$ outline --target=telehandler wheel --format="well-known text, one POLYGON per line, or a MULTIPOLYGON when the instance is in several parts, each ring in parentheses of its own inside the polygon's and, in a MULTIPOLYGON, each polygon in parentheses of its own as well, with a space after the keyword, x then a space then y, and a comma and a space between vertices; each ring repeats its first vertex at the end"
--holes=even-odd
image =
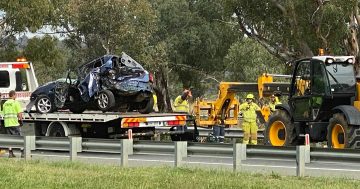
POLYGON ((330 119, 329 124, 327 130, 327 135, 328 147, 331 148, 343 149, 344 148, 355 148, 356 146, 356 142, 358 139, 357 132, 359 128, 354 126, 348 125, 348 124, 343 114, 337 113, 338 114, 334 114, 332 118, 330 119))
POLYGON ((265 134, 265 143, 274 146, 288 146, 295 145, 297 144, 297 140, 296 131, 294 125, 291 121, 291 119, 287 112, 286 112, 282 110, 277 110, 270 116, 269 121, 266 127, 265 134))

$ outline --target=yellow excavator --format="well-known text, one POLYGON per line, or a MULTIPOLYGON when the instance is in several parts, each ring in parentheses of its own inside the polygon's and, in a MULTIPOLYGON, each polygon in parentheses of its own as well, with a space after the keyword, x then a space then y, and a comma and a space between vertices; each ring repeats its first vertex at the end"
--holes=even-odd
MULTIPOLYGON (((248 93, 258 93, 260 99, 271 96, 273 94, 288 95, 289 93, 290 82, 274 82, 274 77, 283 77, 288 78, 292 77, 288 75, 270 74, 265 73, 258 77, 258 83, 234 82, 220 82, 219 87, 218 96, 216 100, 210 101, 202 99, 197 99, 195 103, 194 109, 195 119, 197 126, 204 127, 211 127, 215 125, 233 126, 238 124, 239 108, 240 102, 236 97, 237 93, 243 92, 248 93)), ((264 106, 261 111, 261 118, 263 122, 267 122, 271 112, 269 107, 264 106)))

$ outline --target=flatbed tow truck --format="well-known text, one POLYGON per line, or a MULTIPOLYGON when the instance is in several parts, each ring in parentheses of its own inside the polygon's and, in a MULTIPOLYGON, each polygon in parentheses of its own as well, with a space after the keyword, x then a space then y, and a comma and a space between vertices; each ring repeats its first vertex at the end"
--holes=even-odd
MULTIPOLYGON (((49 136, 58 137, 77 136, 95 138, 115 138, 140 137, 148 139, 159 134, 166 134, 170 135, 172 140, 185 140, 192 141, 196 139, 197 133, 196 125, 191 116, 187 114, 179 113, 159 113, 141 114, 137 112, 129 112, 125 113, 119 112, 108 112, 104 113, 100 111, 90 111, 79 114, 75 114, 65 110, 52 113, 41 114, 39 113, 24 113, 23 127, 27 127, 27 131, 31 132, 37 136, 49 136), (165 127, 170 129, 167 131, 157 132, 155 128, 165 127), (186 126, 193 126, 194 130, 188 131, 186 126)), ((8 98, 7 93, 11 90, 17 91, 17 98, 21 103, 25 110, 25 106, 30 100, 30 95, 38 86, 38 84, 32 63, 22 59, 17 62, 0 62, 0 90, 3 103, 8 98)), ((4 133, 4 128, 2 127, 0 132, 4 133)), ((0 122, 3 119, 0 115, 0 122)))

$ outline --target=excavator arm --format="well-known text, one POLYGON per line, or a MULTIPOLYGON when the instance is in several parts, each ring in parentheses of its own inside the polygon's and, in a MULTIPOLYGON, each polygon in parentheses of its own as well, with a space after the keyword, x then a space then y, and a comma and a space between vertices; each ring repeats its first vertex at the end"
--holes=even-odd
MULTIPOLYGON (((213 101, 209 101, 201 99, 197 99, 195 104, 194 111, 197 125, 201 127, 207 127, 217 125, 224 125, 228 126, 233 125, 237 125, 238 123, 239 107, 240 103, 238 99, 236 99, 236 94, 241 92, 252 93, 258 93, 260 98, 267 97, 275 93, 278 93, 282 95, 288 95, 289 91, 290 83, 278 82, 273 82, 273 77, 279 77, 284 75, 262 74, 258 79, 258 83, 234 82, 220 82, 219 86, 219 90, 217 99, 213 101)), ((270 112, 269 108, 263 108, 261 112, 264 118, 266 122, 270 112)))

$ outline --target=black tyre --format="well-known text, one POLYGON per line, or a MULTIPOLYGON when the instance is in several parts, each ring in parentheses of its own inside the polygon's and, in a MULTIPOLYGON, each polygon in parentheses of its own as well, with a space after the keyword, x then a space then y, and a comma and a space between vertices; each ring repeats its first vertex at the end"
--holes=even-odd
POLYGON ((334 116, 330 119, 329 124, 327 130, 327 135, 328 147, 331 148, 336 148, 340 149, 345 148, 353 148, 353 149, 357 147, 357 145, 356 141, 359 141, 360 138, 359 133, 360 135, 360 130, 358 126, 354 126, 348 125, 348 124, 343 114, 337 113, 333 115, 334 116))
POLYGON ((138 110, 141 114, 147 114, 152 112, 153 111, 154 101, 153 97, 152 96, 148 98, 141 103, 144 104, 140 107, 143 107, 138 110))
POLYGON ((50 98, 45 95, 41 95, 39 96, 38 96, 35 103, 36 111, 39 113, 45 114, 46 113, 50 113, 55 111, 55 108, 53 103, 50 98))
POLYGON ((100 92, 97 97, 97 105, 99 109, 100 110, 104 112, 111 110, 115 105, 115 99, 114 95, 111 91, 107 90, 104 90, 100 92))
POLYGON ((49 136, 54 137, 65 137, 65 132, 61 124, 59 123, 54 123, 54 125, 52 125, 49 132, 49 136))
POLYGON ((266 127, 265 134, 265 144, 271 145, 274 146, 288 146, 297 145, 298 143, 297 136, 294 124, 291 122, 291 118, 288 113, 282 110, 277 110, 272 114, 266 127))
POLYGON ((69 108, 69 109, 72 113, 79 114, 83 113, 86 109, 86 107, 82 105, 78 104, 72 104, 69 108))

